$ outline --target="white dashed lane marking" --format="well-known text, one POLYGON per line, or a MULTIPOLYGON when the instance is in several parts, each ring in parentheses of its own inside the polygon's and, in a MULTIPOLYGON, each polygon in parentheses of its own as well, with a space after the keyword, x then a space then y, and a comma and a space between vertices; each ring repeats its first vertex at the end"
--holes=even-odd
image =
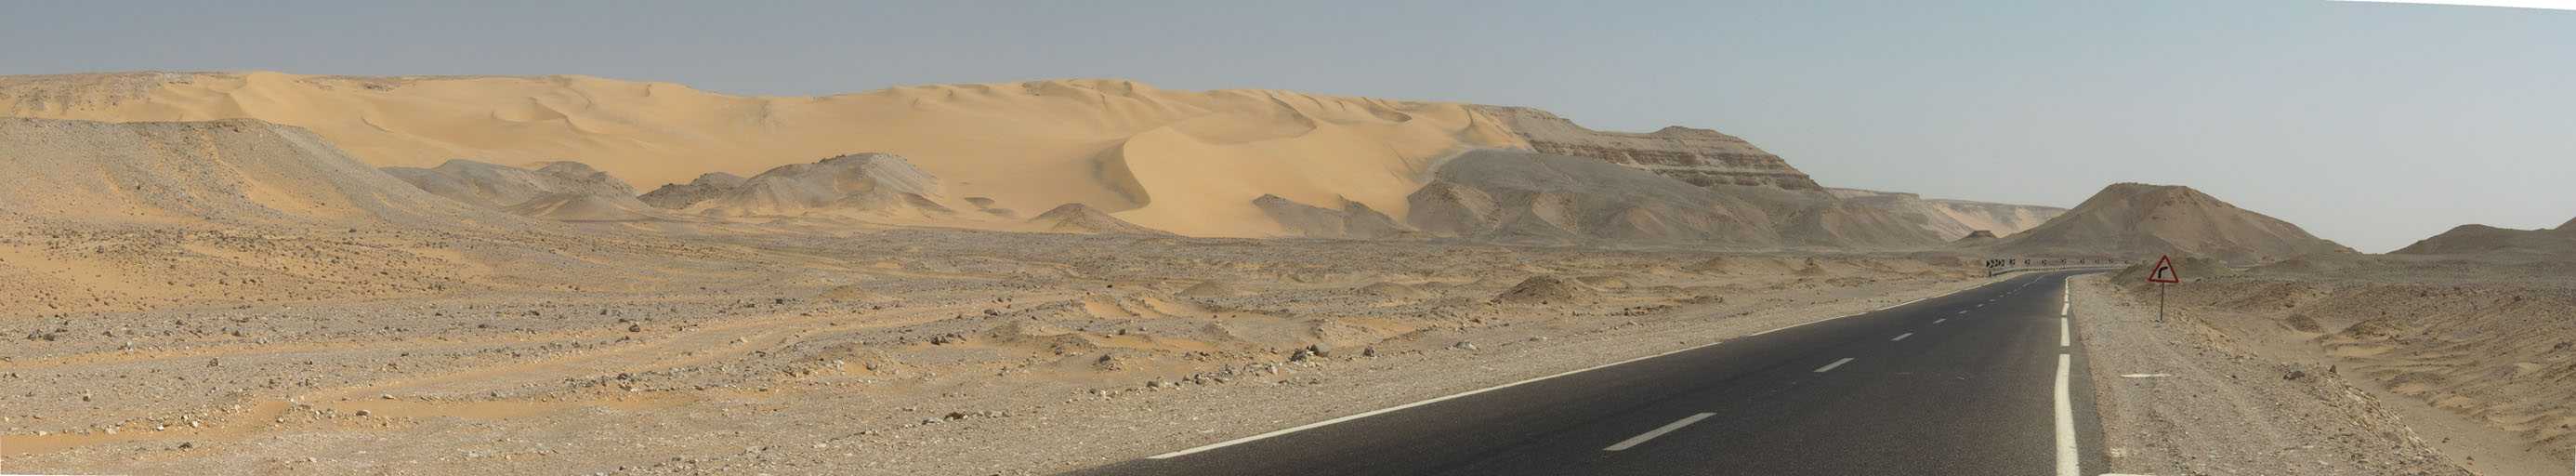
POLYGON ((1605 448, 1604 451, 1621 451, 1644 443, 1655 438, 1710 417, 1714 413, 1698 413, 1620 442, 1605 448))
POLYGON ((1813 372, 1820 373, 1828 372, 1836 368, 1854 360, 1855 358, 1846 357, 1814 370, 1813 372))

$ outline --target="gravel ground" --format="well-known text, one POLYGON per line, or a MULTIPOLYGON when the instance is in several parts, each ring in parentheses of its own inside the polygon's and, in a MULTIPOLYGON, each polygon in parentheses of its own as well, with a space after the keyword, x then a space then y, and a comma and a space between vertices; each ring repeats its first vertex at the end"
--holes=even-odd
POLYGON ((2111 473, 2175 475, 2476 475, 2434 448, 2372 394, 2348 381, 2329 366, 2286 363, 2256 355, 2232 337, 2189 317, 2174 317, 2158 324, 2154 301, 2142 302, 2107 284, 2104 275, 2075 278, 2073 315, 2091 357, 2098 404, 2107 439, 2111 473))
POLYGON ((0 472, 187 474, 1039 474, 1081 468, 1859 311, 1987 282, 1959 261, 1903 256, 1824 256, 1497 246, 1453 243, 1198 239, 932 231, 841 236, 775 235, 541 237, 458 246, 440 237, 374 235, 309 238, 208 238, 193 234, 36 234, 0 241, 10 263, 34 272, 0 276, 0 286, 58 290, 26 301, 0 301, 0 324, 12 339, 0 358, 0 472), (36 266, 61 263, 114 272, 161 274, 181 290, 148 300, 97 301, 86 296, 117 294, 36 266), (251 271, 211 257, 314 253, 333 252, 312 266, 251 271), (332 300, 309 295, 370 287, 366 269, 397 270, 399 286, 332 300), (384 255, 386 249, 460 250, 384 255))

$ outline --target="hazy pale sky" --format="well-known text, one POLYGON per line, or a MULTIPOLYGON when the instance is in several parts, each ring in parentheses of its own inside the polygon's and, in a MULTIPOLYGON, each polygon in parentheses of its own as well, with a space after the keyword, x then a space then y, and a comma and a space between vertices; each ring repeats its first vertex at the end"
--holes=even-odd
POLYGON ((1081 77, 1127 78, 1182 89, 1255 88, 1542 107, 1594 128, 1641 131, 1678 123, 1747 137, 1831 186, 1917 192, 1927 196, 2071 206, 2113 181, 2186 184, 2365 251, 2385 252, 2466 222, 2525 229, 2553 226, 2576 216, 2576 12, 2506 8, 2295 1, 1976 2, 1307 2, 1295 4, 1204 2, 742 2, 738 3, 582 2, 448 8, 335 1, 248 6, 205 3, 13 2, 0 15, 0 74, 146 70, 270 70, 314 74, 576 74, 682 83, 724 93, 791 95, 854 92, 906 84, 1081 77))

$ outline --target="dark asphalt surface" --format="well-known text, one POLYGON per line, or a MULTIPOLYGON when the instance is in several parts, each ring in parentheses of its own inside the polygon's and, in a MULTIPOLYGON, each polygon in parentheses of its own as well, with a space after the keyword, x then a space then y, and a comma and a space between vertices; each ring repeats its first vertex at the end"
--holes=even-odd
MULTIPOLYGON (((1141 459, 1078 472, 1087 475, 1531 475, 1724 474, 1763 475, 2057 475, 2055 384, 2060 353, 2072 355, 2070 390, 2081 467, 2095 475, 2104 465, 2086 358, 2077 346, 2060 347, 2061 280, 2080 271, 2031 274, 1920 302, 1290 433, 1164 459, 1141 459), (1708 416, 1617 452, 1608 447, 1705 412, 1708 416), (1826 372, 1815 371, 1845 358, 1853 359, 1826 372)), ((1192 444, 1213 443, 1250 434, 1228 434, 1192 444)))

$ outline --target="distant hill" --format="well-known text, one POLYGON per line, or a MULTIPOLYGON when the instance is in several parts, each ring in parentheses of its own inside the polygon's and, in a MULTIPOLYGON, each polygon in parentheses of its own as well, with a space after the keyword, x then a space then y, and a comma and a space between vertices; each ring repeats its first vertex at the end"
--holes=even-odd
POLYGON ((1950 240, 1962 239, 1977 231, 1987 232, 1991 237, 2009 235, 2033 228, 2066 212, 2066 208, 1945 199, 1928 199, 1909 193, 1834 188, 1828 190, 1835 196, 1847 200, 1863 202, 1917 217, 1920 226, 1950 240))
POLYGON ((2294 224, 2241 208, 2186 186, 2122 183, 2111 185, 2068 212, 2030 230, 2002 238, 1989 249, 2011 254, 2134 257, 2166 254, 2212 258, 2228 262, 2250 264, 2290 258, 2313 253, 2352 252, 2350 248, 2312 235, 2294 224))
POLYGON ((2424 239, 2391 253, 2403 255, 2485 255, 2501 257, 2523 256, 2528 257, 2576 257, 2576 219, 2553 229, 2531 230, 2518 230, 2471 224, 2459 226, 2438 235, 2424 239))
POLYGON ((1948 241, 1918 224, 1911 215, 1865 202, 1840 199, 1820 190, 1795 190, 1759 185, 1699 185, 1658 173, 1594 159, 1514 150, 1476 150, 1452 159, 1437 169, 1436 180, 1409 196, 1407 225, 1430 235, 1535 243, 1634 242, 1690 243, 1748 249, 1795 247, 1847 249, 1920 249, 1941 246, 1948 241))
POLYGON ((634 190, 625 182, 580 162, 559 161, 542 163, 535 170, 459 159, 431 168, 385 167, 385 172, 428 192, 472 205, 499 209, 526 216, 567 221, 633 221, 659 219, 660 211, 636 199, 634 190))

